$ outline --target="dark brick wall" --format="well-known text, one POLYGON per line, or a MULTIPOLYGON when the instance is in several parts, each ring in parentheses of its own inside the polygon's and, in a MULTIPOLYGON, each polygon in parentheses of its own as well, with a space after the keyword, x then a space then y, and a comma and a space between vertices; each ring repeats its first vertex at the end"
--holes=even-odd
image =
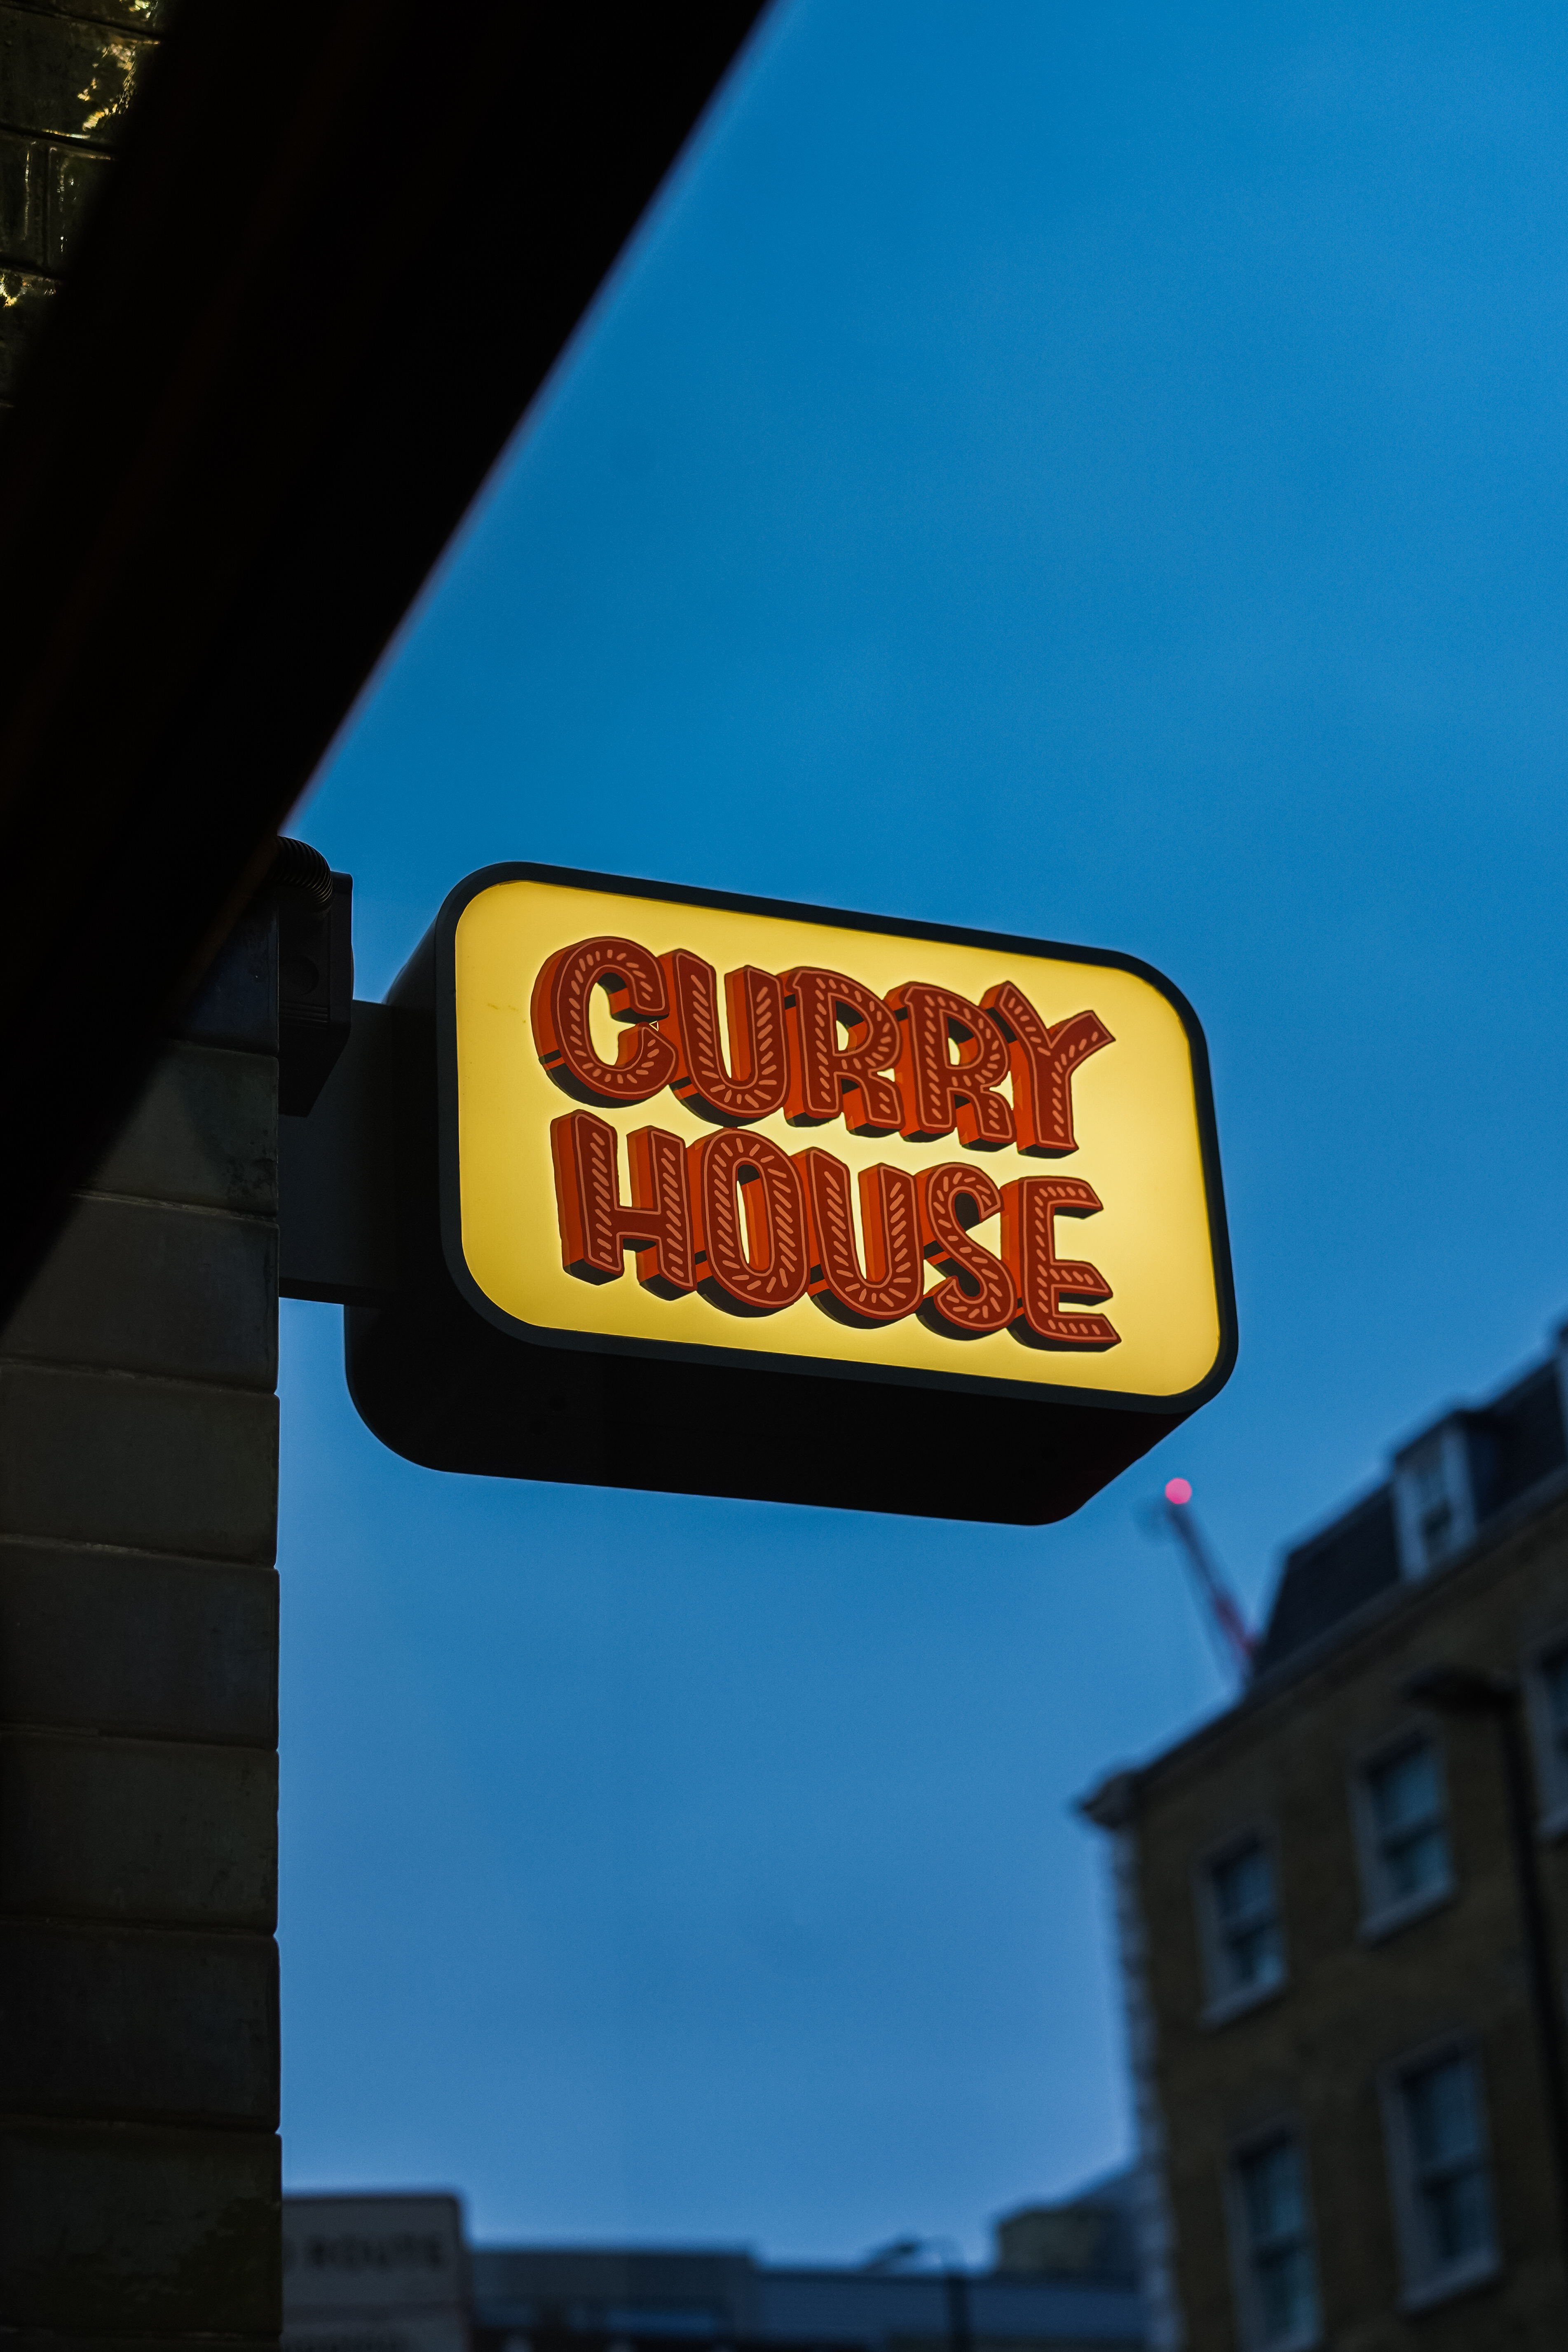
POLYGON ((171 0, 0 0, 0 404, 13 400, 19 375, 71 257, 89 209, 102 182, 138 83, 172 12, 171 0))
MULTIPOLYGON (((0 2337, 16 2347, 272 2346, 280 2324, 277 1867, 277 962, 275 918, 263 908, 245 922, 0 1340, 0 2337)), ((174 0, 0 0, 0 410, 10 404, 72 259, 174 0)))
MULTIPOLYGON (((19 2345, 271 2344, 279 2326, 280 2261, 276 1943, 277 1497, 276 958, 268 925, 250 922, 237 940, 183 1041, 171 1045, 141 1104, 0 1339, 0 2331, 19 2345)), ((21 29, 101 43, 102 26, 28 14, 21 29)), ((0 71, 9 69, 21 9, 0 7, 0 71)))

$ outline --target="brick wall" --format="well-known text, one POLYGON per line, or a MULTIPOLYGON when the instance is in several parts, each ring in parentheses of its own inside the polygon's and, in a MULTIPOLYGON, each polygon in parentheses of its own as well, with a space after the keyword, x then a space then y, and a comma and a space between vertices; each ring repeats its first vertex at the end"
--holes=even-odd
POLYGON ((147 2352, 192 2337, 258 2345, 276 2340, 280 2294, 276 1901, 277 1592, 277 998, 275 917, 244 924, 184 1037, 169 1048, 143 1099, 0 1340, 0 2328, 55 2347, 136 2337, 147 2352))
POLYGON ((89 205, 100 185, 138 83, 172 12, 172 0, 39 0, 33 6, 0 0, 0 404, 11 402, 23 364, 69 262, 89 205))

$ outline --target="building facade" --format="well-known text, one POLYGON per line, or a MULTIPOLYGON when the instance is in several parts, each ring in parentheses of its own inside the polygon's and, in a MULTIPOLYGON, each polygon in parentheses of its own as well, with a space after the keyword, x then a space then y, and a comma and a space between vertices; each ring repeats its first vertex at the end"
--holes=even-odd
POLYGON ((1381 2352, 1558 2345, 1568 2339, 1568 2284, 1547 2080, 1496 1714, 1439 1714, 1410 1693, 1412 1680, 1437 1666, 1508 1675, 1521 1691, 1531 1751, 1534 1837, 1557 1987, 1568 1942, 1568 1365, 1563 1347, 1485 1406, 1449 1413, 1394 1454, 1385 1482, 1289 1554, 1247 1690, 1234 1707, 1140 1769, 1115 1774, 1085 1804, 1111 1840, 1141 2152, 1141 2220, 1152 2347, 1203 2352, 1381 2352))

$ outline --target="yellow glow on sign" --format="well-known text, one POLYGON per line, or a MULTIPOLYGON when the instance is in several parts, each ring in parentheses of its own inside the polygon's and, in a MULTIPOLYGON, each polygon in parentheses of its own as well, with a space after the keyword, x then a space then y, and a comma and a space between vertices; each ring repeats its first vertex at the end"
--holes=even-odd
MULTIPOLYGON (((1222 1328, 1191 1046, 1180 1013, 1161 990, 1138 973, 1102 964, 531 879, 490 883, 469 901, 456 924, 454 973, 461 1249, 470 1278, 498 1310, 535 1330, 720 1349, 1155 1399, 1182 1397, 1206 1379, 1221 1353, 1222 1328), (850 1133, 844 1123, 797 1126, 778 1110, 748 1127, 794 1157, 815 1145, 856 1171, 881 1165, 919 1172, 952 1160, 980 1168, 998 1186, 1045 1174, 1083 1180, 1102 1206, 1058 1225, 1060 1255, 1089 1261, 1104 1280, 1116 1343, 1097 1348, 1026 1346, 1006 1328, 962 1341, 909 1314, 878 1328, 850 1328, 806 1295, 772 1313, 723 1313, 700 1288, 663 1297, 639 1284, 629 1249, 620 1276, 588 1281, 566 1270, 550 1130, 575 1106, 542 1066, 530 1004, 542 969, 555 953, 599 934, 637 942, 653 958, 689 950, 722 975, 748 965, 772 975, 808 965, 846 974, 882 997, 918 982, 948 990, 975 1004, 1009 981, 1051 1025, 1090 1010, 1113 1040, 1080 1061, 1070 1077, 1075 1149, 1064 1157, 1026 1156, 1014 1147, 970 1152, 952 1135, 927 1142, 850 1133)), ((622 1193, 628 1198, 627 1138, 650 1126, 689 1144, 723 1131, 663 1087, 647 1101, 592 1111, 616 1131, 622 1193)), ((611 1063, 627 1030, 614 1021, 604 988, 594 989, 594 1050, 611 1063)), ((1000 1256, 1000 1215, 974 1226, 974 1239, 1000 1256)), ((934 1265, 925 1274, 928 1297, 943 1277, 934 1265)), ((1012 1076, 994 1090, 1015 1102, 1012 1076)))

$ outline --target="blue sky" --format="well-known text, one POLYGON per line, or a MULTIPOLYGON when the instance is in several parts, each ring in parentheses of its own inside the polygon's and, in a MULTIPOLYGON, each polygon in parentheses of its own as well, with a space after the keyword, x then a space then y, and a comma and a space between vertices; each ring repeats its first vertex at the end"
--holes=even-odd
POLYGON ((774 17, 527 423, 338 743, 296 825, 355 877, 359 993, 379 996, 453 882, 494 859, 531 858, 1117 947, 1171 972, 1209 1034, 1237 1276, 1242 1355, 1226 1394, 1070 1524, 1035 1533, 438 1477, 382 1451, 346 1402, 335 1311, 286 1306, 283 1394, 285 2134, 292 2186, 453 2185, 481 2238, 753 2243, 774 2256, 849 2256, 899 2231, 952 2233, 979 2253, 991 2215, 1114 2162, 1129 2131, 1101 1860, 1070 1801, 1106 1769, 1179 1734, 1224 1694, 1174 1559, 1141 1533, 1138 1507, 1179 1470, 1250 1605, 1266 1593, 1280 1546, 1374 1476, 1391 1441, 1536 1354, 1568 1300, 1563 627, 1568 593, 1568 20, 1544 6, 1061 7, 1053 0, 797 0, 774 17))

